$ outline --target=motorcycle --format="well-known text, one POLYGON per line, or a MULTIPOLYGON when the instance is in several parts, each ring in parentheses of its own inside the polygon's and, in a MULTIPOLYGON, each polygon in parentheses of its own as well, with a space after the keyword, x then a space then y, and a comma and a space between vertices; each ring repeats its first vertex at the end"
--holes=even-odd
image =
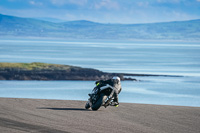
POLYGON ((108 106, 114 106, 113 104, 113 100, 114 88, 108 84, 102 87, 97 87, 101 85, 101 83, 98 83, 96 87, 95 86, 91 93, 87 94, 89 95, 89 98, 85 106, 86 109, 89 109, 91 106, 91 109, 95 111, 99 109, 102 105, 103 106, 106 108, 108 106))

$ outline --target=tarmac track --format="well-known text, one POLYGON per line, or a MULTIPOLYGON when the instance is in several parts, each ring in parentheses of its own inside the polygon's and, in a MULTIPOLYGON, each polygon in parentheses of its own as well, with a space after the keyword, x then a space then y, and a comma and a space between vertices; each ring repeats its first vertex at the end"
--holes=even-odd
POLYGON ((106 108, 102 107, 97 111, 85 110, 84 107, 86 102, 84 101, 51 100, 31 99, 7 98, 0 98, 0 131, 3 133, 25 133, 29 132, 42 133, 67 133, 71 132, 82 133, 95 132, 100 133, 104 132, 131 133, 200 133, 200 107, 169 106, 163 105, 134 104, 128 103, 120 103, 119 108, 113 107, 108 107, 106 108))

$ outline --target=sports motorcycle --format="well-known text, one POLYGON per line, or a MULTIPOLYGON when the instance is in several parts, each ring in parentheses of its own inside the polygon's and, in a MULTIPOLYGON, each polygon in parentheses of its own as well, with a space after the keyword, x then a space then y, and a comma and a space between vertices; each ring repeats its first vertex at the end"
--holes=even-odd
POLYGON ((95 111, 99 109, 102 105, 103 106, 106 108, 108 106, 114 106, 113 101, 114 88, 108 84, 104 86, 100 87, 98 86, 101 86, 101 83, 97 83, 97 84, 96 88, 95 86, 91 93, 87 94, 89 95, 89 98, 85 106, 86 109, 89 109, 91 106, 91 109, 95 111))

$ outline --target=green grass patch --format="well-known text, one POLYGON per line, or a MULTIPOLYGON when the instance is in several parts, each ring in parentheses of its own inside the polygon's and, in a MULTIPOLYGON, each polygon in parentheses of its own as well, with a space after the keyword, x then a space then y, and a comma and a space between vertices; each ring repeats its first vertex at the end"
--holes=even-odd
POLYGON ((67 70, 72 68, 72 66, 66 65, 50 64, 46 63, 34 62, 32 63, 0 63, 0 69, 16 69, 31 70, 67 70))

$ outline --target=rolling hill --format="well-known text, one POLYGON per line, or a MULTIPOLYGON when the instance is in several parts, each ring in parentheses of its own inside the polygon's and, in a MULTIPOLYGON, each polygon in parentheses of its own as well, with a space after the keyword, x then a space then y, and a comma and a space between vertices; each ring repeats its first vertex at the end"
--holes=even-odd
POLYGON ((171 22, 155 23, 143 24, 107 24, 97 23, 89 21, 84 20, 76 21, 72 21, 60 23, 56 23, 45 21, 29 18, 23 18, 5 15, 0 14, 0 37, 30 37, 53 38, 77 39, 93 39, 126 40, 193 40, 200 41, 200 20, 181 21, 171 22))

